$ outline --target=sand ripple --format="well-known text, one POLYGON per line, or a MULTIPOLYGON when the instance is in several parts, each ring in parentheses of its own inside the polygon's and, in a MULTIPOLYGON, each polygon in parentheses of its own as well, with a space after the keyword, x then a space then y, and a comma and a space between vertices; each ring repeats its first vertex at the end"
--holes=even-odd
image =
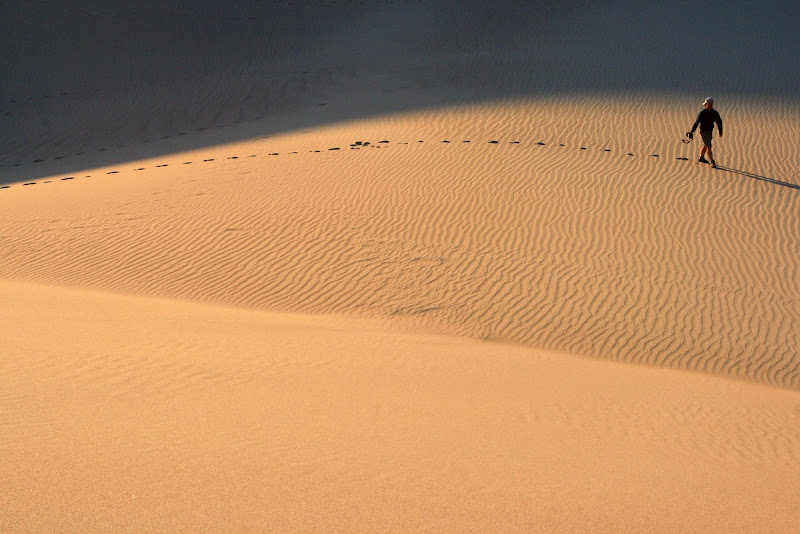
POLYGON ((0 276, 56 284, 90 287, 275 310, 380 317, 440 332, 533 345, 587 356, 710 372, 793 388, 800 387, 800 314, 799 303, 800 197, 784 164, 771 167, 769 177, 788 185, 784 186, 679 160, 695 151, 669 138, 646 145, 631 137, 603 140, 601 120, 579 142, 575 133, 533 127, 554 114, 537 103, 535 109, 510 106, 431 112, 334 127, 224 147, 116 168, 115 178, 101 178, 109 169, 88 172, 94 177, 3 191, 8 218, 3 222, 0 276), (372 140, 369 146, 355 145, 355 139, 372 140))

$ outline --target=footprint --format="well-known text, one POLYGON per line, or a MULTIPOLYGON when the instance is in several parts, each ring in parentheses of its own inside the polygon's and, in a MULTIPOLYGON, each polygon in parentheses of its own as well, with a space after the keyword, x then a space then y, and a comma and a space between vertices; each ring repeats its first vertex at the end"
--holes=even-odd
POLYGON ((605 148, 607 149, 601 149, 601 151, 606 152, 611 152, 611 149, 605 148))
POLYGON ((12 186, 4 185, 2 186, 0 186, 0 189, 7 189, 11 187, 12 186))
POLYGON ((120 171, 110 171, 105 174, 116 174, 120 171))
MULTIPOLYGON (((273 156, 277 156, 280 154, 276 152, 277 153, 272 153, 269 155, 273 156)), ((318 152, 320 151, 316 151, 314 152, 318 152)))
POLYGON ((581 145, 580 150, 587 150, 587 148, 582 146, 581 145))
POLYGON ((660 157, 659 154, 651 154, 650 157, 660 157))
POLYGON ((216 159, 212 158, 209 158, 211 159, 205 159, 202 161, 207 162, 213 161, 216 159))
POLYGON ((145 169, 143 168, 138 168, 134 169, 136 171, 140 171, 145 169))
POLYGON ((332 147, 334 148, 330 148, 327 150, 332 151, 336 151, 341 149, 338 147, 332 147))
POLYGON ((187 165, 192 163, 191 161, 187 161, 182 163, 185 165, 187 165))
POLYGON ((510 144, 520 144, 520 142, 518 141, 511 141, 510 144))
POLYGON ((634 154, 632 153, 627 153, 628 156, 634 156, 634 154))
POLYGON ((72 180, 75 178, 73 177, 65 177, 60 180, 64 181, 68 180, 72 180))
POLYGON ((684 157, 678 157, 675 159, 683 161, 688 161, 688 158, 684 157))
POLYGON ((165 167, 169 165, 167 164, 159 164, 161 165, 156 165, 156 167, 165 167))
POLYGON ((387 140, 382 140, 378 142, 380 143, 378 144, 385 144, 391 142, 387 140))
POLYGON ((232 156, 227 159, 238 159, 238 157, 236 156, 232 156))
POLYGON ((536 144, 540 146, 544 146, 547 144, 543 142, 537 142, 536 144))
POLYGON ((37 163, 45 161, 42 159, 37 159, 32 161, 34 162, 32 163, 37 163))
POLYGON ((559 143, 558 145, 559 147, 563 147, 566 145, 562 143, 559 143))
POLYGON ((25 183, 22 185, 26 186, 31 185, 36 185, 36 182, 30 182, 29 183, 25 183))
POLYGON ((489 144, 498 144, 499 142, 495 140, 492 140, 487 143, 489 144))
POLYGON ((470 143, 470 140, 464 140, 461 142, 466 143, 470 143))
POLYGON ((443 140, 440 142, 445 143, 450 143, 450 141, 448 140, 443 140))
POLYGON ((85 152, 78 152, 74 155, 81 155, 85 154, 85 152))
POLYGON ((251 158, 256 157, 256 155, 254 154, 247 156, 251 158))

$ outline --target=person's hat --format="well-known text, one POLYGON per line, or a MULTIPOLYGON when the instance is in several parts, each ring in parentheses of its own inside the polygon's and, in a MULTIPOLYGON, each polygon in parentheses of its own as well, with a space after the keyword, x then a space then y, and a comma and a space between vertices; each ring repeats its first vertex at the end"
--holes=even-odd
POLYGON ((714 98, 708 97, 704 99, 703 105, 709 104, 713 104, 713 99, 714 98))

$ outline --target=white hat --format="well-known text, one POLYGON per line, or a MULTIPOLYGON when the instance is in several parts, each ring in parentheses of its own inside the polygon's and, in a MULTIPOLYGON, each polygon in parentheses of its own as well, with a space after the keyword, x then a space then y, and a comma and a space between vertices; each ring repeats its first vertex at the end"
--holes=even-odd
POLYGON ((713 104, 713 98, 711 97, 706 97, 703 103, 703 105, 707 104, 708 103, 713 104))

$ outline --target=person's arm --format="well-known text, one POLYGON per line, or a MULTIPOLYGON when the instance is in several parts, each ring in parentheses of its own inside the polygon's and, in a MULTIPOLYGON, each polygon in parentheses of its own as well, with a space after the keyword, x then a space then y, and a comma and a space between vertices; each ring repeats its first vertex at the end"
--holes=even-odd
POLYGON ((702 113, 702 110, 698 115, 696 120, 692 127, 690 132, 693 133, 696 131, 697 127, 699 124, 701 119, 700 117, 702 113))
POLYGON ((723 134, 723 126, 721 116, 717 112, 716 121, 720 138, 723 134))

